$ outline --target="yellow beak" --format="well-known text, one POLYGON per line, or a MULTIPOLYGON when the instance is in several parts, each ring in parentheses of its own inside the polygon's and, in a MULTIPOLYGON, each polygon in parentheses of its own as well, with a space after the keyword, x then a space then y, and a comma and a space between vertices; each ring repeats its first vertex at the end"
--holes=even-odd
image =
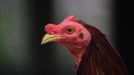
POLYGON ((41 40, 41 45, 44 44, 55 41, 61 37, 58 35, 52 35, 46 34, 45 36, 44 34, 42 41, 41 40))

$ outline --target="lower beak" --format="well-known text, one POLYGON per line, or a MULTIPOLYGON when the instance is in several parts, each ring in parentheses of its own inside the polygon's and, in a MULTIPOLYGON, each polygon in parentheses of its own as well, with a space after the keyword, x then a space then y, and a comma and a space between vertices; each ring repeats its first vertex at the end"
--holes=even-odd
POLYGON ((46 34, 45 36, 44 34, 42 41, 41 40, 41 45, 44 44, 55 41, 61 37, 58 35, 52 35, 46 34))

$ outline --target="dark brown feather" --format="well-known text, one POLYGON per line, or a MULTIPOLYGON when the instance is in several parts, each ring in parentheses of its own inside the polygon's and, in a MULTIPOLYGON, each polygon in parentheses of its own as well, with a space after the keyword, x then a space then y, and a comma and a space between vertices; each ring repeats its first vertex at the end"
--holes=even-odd
POLYGON ((77 71, 76 75, 128 75, 126 68, 124 65, 124 64, 119 54, 118 53, 112 46, 106 38, 104 34, 96 28, 90 25, 88 25, 85 23, 79 20, 75 20, 75 22, 82 24, 91 34, 92 37, 91 42, 88 46, 85 53, 82 57, 82 59, 78 68, 77 67, 77 71))

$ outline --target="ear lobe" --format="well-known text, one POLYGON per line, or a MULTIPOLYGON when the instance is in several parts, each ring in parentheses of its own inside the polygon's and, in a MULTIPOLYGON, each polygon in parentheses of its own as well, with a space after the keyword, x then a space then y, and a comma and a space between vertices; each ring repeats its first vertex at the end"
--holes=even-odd
POLYGON ((83 33, 81 31, 79 34, 79 38, 82 39, 83 39, 83 33))

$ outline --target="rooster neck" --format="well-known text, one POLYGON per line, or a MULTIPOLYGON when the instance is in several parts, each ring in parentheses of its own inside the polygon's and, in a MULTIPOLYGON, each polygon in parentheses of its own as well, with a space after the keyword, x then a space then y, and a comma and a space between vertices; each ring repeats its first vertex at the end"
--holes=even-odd
POLYGON ((81 59, 81 58, 85 52, 86 51, 86 47, 81 47, 83 48, 69 48, 69 50, 74 59, 76 65, 79 66, 81 59))

